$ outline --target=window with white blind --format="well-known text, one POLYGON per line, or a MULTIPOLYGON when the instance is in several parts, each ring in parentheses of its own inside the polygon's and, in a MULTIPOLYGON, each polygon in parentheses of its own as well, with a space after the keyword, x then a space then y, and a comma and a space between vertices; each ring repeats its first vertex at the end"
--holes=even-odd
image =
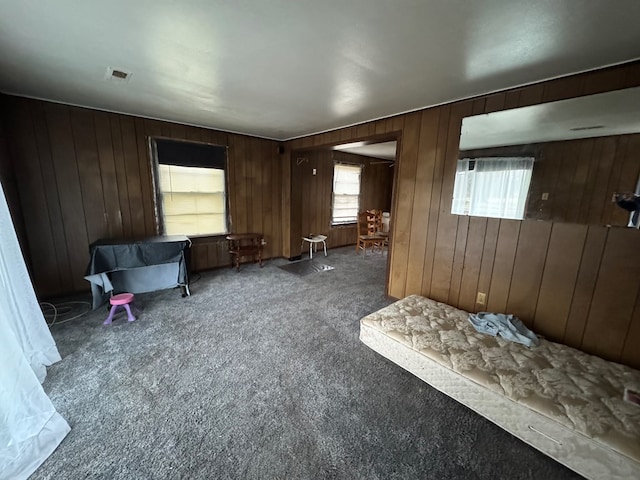
POLYGON ((534 163, 534 157, 493 157, 489 158, 467 158, 458 160, 451 213, 464 215, 514 219, 523 219, 531 180, 534 163))
POLYGON ((360 183, 362 168, 360 165, 353 165, 336 163, 334 166, 333 187, 332 204, 332 225, 336 225, 352 223, 356 222, 359 209, 360 183))
POLYGON ((212 145, 161 139, 155 139, 155 153, 157 160, 155 167, 156 205, 161 233, 168 235, 215 235, 228 233, 226 181, 226 148, 212 145))

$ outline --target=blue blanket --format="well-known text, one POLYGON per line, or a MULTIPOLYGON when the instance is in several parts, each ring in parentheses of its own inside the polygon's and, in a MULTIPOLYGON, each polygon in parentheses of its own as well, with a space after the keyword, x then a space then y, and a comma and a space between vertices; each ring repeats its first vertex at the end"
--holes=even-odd
POLYGON ((498 313, 480 312, 478 314, 469 314, 469 320, 474 327, 478 332, 501 337, 508 340, 523 344, 529 347, 537 345, 539 342, 537 336, 531 331, 516 317, 510 314, 507 315, 498 313))

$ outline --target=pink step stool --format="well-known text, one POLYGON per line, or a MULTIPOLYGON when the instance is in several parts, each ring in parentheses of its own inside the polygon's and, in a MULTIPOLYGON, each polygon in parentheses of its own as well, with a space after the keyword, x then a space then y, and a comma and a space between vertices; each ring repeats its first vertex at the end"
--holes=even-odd
POLYGON ((134 295, 131 293, 123 293, 112 296, 109 301, 112 306, 108 317, 103 323, 103 325, 110 325, 112 322, 115 313, 118 307, 124 307, 127 313, 129 322, 132 322, 136 320, 136 318, 132 313, 130 305, 134 298, 134 295))

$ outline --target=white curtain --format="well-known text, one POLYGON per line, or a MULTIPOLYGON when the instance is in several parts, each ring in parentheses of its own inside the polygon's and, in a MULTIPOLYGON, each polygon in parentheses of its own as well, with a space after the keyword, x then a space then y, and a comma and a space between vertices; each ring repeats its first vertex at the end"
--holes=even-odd
POLYGON ((46 367, 61 359, 40 309, 22 256, 2 187, 0 184, 0 479, 26 479, 55 449, 70 430, 69 425, 56 411, 41 385, 46 375, 46 367))
POLYGON ((532 174, 534 159, 529 157, 520 157, 504 158, 493 158, 465 159, 458 161, 454 190, 454 197, 452 205, 452 213, 476 216, 516 219, 524 218, 527 197, 532 174))

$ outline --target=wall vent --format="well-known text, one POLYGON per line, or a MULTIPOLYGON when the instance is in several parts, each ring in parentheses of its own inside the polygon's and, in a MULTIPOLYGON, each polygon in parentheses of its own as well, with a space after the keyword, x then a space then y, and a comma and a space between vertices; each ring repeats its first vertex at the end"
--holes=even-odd
POLYGON ((117 82, 128 82, 133 74, 123 69, 112 67, 108 67, 105 76, 105 80, 111 80, 117 82))
POLYGON ((590 126, 578 127, 570 128, 571 131, 580 131, 589 130, 600 129, 604 128, 604 125, 593 125, 595 126, 590 126))

